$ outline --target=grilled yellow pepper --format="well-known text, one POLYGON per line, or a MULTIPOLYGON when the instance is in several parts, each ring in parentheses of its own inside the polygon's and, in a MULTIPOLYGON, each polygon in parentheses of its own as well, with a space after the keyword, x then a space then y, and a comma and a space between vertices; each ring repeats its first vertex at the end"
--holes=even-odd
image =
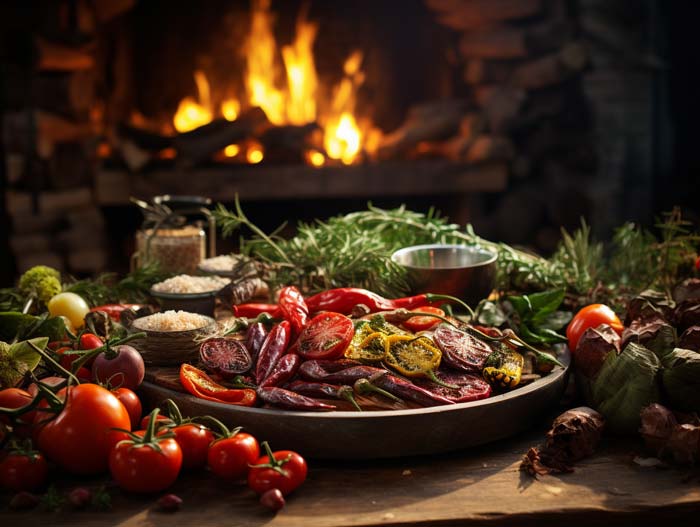
POLYGON ((352 359, 373 362, 378 362, 385 358, 387 350, 387 337, 384 333, 377 331, 366 321, 362 321, 356 328, 354 336, 345 352, 345 357, 352 359))
POLYGON ((495 351, 488 356, 483 371, 483 376, 492 386, 502 389, 511 389, 517 386, 520 382, 524 361, 523 355, 502 344, 495 351))
POLYGON ((406 335, 392 335, 387 337, 387 351, 385 359, 386 363, 404 375, 411 377, 426 377, 436 383, 447 387, 454 388, 454 386, 446 384, 435 376, 435 371, 440 365, 442 353, 429 338, 420 336, 406 335))

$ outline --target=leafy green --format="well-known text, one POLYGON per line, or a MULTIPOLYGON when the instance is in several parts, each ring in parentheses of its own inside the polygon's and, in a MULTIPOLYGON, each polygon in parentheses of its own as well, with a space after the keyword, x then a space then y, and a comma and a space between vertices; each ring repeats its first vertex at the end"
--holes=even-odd
POLYGON ((591 387, 591 394, 594 406, 605 416, 609 428, 615 433, 634 433, 639 428, 641 409, 659 400, 658 380, 661 364, 658 358, 651 350, 634 343, 629 343, 620 354, 609 353, 591 387))
POLYGON ((662 379, 666 396, 673 407, 679 410, 690 412, 700 412, 700 354, 694 351, 676 348, 663 359, 664 370, 662 379))
POLYGON ((65 335, 65 324, 62 318, 56 317, 50 317, 47 313, 37 316, 12 311, 10 312, 0 312, 0 341, 26 340, 37 337, 46 337, 51 341, 62 339, 65 335))
POLYGON ((566 337, 556 332, 567 324, 571 318, 571 312, 557 311, 564 299, 565 294, 564 290, 553 290, 526 295, 510 296, 506 299, 512 306, 517 316, 514 321, 518 332, 523 340, 531 344, 545 345, 560 342, 567 342, 566 337))
POLYGON ((33 371, 38 365, 42 357, 32 348, 32 344, 40 348, 45 348, 48 343, 48 338, 43 337, 15 343, 10 345, 5 342, 0 342, 0 388, 12 387, 17 384, 28 371, 33 371))

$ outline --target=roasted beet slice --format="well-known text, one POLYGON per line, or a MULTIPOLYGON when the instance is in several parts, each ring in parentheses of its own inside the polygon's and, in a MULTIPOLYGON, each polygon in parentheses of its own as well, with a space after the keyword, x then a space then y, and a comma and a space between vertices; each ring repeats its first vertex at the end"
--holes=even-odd
POLYGON ((433 393, 446 398, 456 403, 468 402, 486 398, 491 395, 491 387, 489 383, 481 377, 474 374, 457 371, 437 370, 436 375, 439 379, 447 384, 458 386, 458 390, 439 385, 427 379, 414 379, 413 383, 433 393))
POLYGON ((444 363, 454 368, 465 371, 481 372, 488 357, 494 350, 486 343, 466 333, 448 325, 442 324, 435 331, 432 338, 443 354, 442 359, 444 363))
POLYGON ((231 377, 246 372, 251 369, 253 361, 250 354, 244 344, 237 340, 228 338, 212 338, 203 342, 200 346, 199 352, 201 361, 207 370, 221 374, 224 377, 231 377))

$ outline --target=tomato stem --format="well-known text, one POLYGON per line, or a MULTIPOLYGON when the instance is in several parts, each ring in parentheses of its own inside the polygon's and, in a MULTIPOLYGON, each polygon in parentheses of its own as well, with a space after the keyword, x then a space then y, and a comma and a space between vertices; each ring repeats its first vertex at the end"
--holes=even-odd
POLYGON ((232 438, 242 430, 242 427, 237 427, 230 430, 224 423, 210 415, 206 415, 202 416, 199 416, 193 419, 194 420, 209 422, 213 423, 219 431, 218 432, 214 432, 218 439, 225 439, 232 438))
POLYGON ((461 300, 453 296, 441 294, 427 293, 426 298, 429 302, 433 302, 441 300, 447 300, 456 303, 465 309, 469 315, 472 320, 476 317, 474 313, 470 306, 461 300))
POLYGON ((352 404, 356 410, 361 412, 363 410, 357 402, 353 394, 353 389, 349 386, 345 385, 340 387, 337 392, 338 397, 346 400, 352 404))
POLYGON ((37 346, 31 341, 27 341, 30 346, 35 352, 41 356, 43 360, 47 362, 57 372, 61 374, 69 379, 69 385, 71 380, 76 384, 80 383, 78 378, 71 372, 66 369, 62 366, 49 355, 46 351, 42 349, 37 346))
POLYGON ((255 465, 250 465, 249 463, 249 468, 269 468, 279 473, 280 475, 287 476, 287 474, 282 467, 283 465, 291 460, 292 455, 291 453, 285 458, 279 460, 275 458, 270 446, 267 441, 263 441, 261 444, 265 452, 268 459, 268 463, 266 463, 255 465))
POLYGON ((454 385, 446 383, 438 378, 433 370, 425 370, 425 373, 429 380, 441 386, 451 389, 459 389, 459 386, 454 385))

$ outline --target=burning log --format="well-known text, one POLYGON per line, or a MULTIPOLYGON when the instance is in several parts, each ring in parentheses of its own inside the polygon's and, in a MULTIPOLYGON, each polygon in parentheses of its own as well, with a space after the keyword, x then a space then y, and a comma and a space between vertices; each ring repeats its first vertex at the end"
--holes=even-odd
POLYGON ((475 163, 496 160, 505 160, 512 159, 515 154, 515 150, 513 144, 507 137, 490 135, 485 134, 478 137, 469 148, 465 156, 464 160, 470 163, 475 163))
POLYGON ((247 138, 254 137, 259 130, 267 125, 268 121, 262 109, 256 107, 244 112, 234 121, 228 121, 224 119, 219 119, 189 132, 180 134, 173 139, 173 144, 180 155, 190 162, 196 162, 204 160, 210 157, 216 152, 231 144, 237 143, 247 138))
POLYGON ((438 13, 438 20, 443 24, 453 29, 460 30, 468 30, 491 25, 495 22, 528 17, 537 14, 542 10, 543 4, 542 0, 426 0, 426 4, 438 13))
POLYGON ((471 85, 499 83, 503 83, 509 78, 516 66, 513 61, 490 61, 479 59, 471 59, 466 62, 463 77, 465 82, 471 85))
POLYGON ((303 160, 304 152, 312 146, 310 143, 310 137, 315 131, 320 129, 317 123, 311 123, 300 126, 289 125, 285 126, 271 126, 261 133, 257 138, 266 153, 266 159, 279 162, 286 161, 299 162, 303 160))
POLYGON ((412 108, 409 112, 406 120, 398 129, 383 137, 377 153, 379 159, 390 159, 408 150, 421 142, 442 139, 450 136, 456 132, 460 124, 463 114, 466 109, 466 103, 461 100, 448 100, 423 104, 412 108))
POLYGON ((528 90, 538 89, 560 83, 583 70, 588 63, 589 57, 586 47, 582 43, 574 42, 563 47, 560 51, 522 65, 515 70, 511 79, 512 85, 528 90))
POLYGON ((471 113, 464 116, 460 123, 458 135, 441 142, 424 142, 418 144, 417 151, 418 157, 442 157, 455 162, 465 162, 467 153, 478 137, 485 131, 486 125, 486 120, 479 114, 475 113, 471 113))

